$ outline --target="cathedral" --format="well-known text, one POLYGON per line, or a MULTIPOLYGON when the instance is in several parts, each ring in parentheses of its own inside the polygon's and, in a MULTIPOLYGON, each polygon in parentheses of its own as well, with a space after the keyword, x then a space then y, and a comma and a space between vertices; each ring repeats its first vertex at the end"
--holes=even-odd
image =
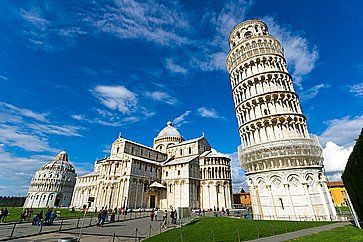
POLYGON ((98 210, 103 207, 112 208, 159 208, 163 209, 183 207, 188 207, 194 209, 214 209, 219 210, 232 208, 232 190, 230 158, 213 151, 207 139, 203 136, 193 139, 185 140, 177 129, 173 127, 171 122, 168 122, 166 127, 154 138, 153 147, 149 147, 124 138, 120 136, 113 142, 109 156, 95 162, 93 173, 77 177, 71 205, 75 207, 89 206, 90 210, 98 210))

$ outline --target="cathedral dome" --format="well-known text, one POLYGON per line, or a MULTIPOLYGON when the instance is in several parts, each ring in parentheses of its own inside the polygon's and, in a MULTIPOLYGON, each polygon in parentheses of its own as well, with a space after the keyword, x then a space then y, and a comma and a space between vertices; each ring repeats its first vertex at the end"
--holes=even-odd
POLYGON ((170 121, 166 124, 168 125, 162 130, 160 132, 156 138, 169 137, 182 137, 178 130, 176 128, 172 127, 172 123, 170 121))

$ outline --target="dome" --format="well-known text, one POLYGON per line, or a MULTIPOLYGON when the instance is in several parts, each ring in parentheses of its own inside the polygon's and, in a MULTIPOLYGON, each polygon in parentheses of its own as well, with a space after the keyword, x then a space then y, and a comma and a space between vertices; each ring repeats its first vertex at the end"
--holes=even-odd
POLYGON ((167 126, 162 130, 160 132, 157 137, 157 138, 168 137, 182 137, 178 130, 176 128, 172 127, 172 123, 169 121, 168 123, 167 121, 167 126))
POLYGON ((68 153, 67 155, 66 151, 61 151, 55 158, 54 160, 42 166, 40 170, 56 170, 63 173, 68 172, 75 173, 75 170, 73 166, 69 161, 68 158, 68 153))

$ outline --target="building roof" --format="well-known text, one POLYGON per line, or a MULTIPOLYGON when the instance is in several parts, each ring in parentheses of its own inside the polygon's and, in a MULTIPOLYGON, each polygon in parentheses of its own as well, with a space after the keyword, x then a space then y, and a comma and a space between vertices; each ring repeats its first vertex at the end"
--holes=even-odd
POLYGON ((152 183, 149 187, 151 188, 166 189, 166 187, 158 182, 156 181, 152 183))
POLYGON ((169 121, 168 123, 167 121, 167 126, 159 132, 159 133, 156 138, 169 137, 182 137, 178 130, 171 125, 173 124, 169 121))
POLYGON ((57 170, 57 172, 65 173, 66 172, 70 172, 75 173, 75 169, 73 165, 70 163, 68 159, 68 155, 65 151, 61 151, 55 158, 54 160, 48 163, 47 163, 40 168, 40 170, 57 170))
POLYGON ((198 155, 194 155, 192 156, 182 157, 180 158, 170 159, 163 163, 164 166, 172 165, 176 165, 181 164, 188 163, 194 159, 198 157, 198 155))
POLYGON ((201 137, 200 137, 188 140, 182 141, 182 142, 170 145, 169 147, 174 147, 184 145, 190 143, 196 142, 204 138, 204 136, 203 136, 201 137))
POLYGON ((336 181, 334 182, 328 182, 327 185, 329 187, 344 187, 344 183, 341 181, 336 181))

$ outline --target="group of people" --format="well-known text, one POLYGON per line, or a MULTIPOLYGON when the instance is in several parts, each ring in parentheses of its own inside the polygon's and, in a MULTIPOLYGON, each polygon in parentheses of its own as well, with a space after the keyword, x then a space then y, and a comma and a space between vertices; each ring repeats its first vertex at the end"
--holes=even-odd
MULTIPOLYGON (((176 225, 177 221, 177 210, 171 208, 170 214, 171 222, 172 224, 176 225)), ((162 221, 162 225, 161 226, 162 228, 166 228, 168 222, 167 219, 168 215, 168 211, 166 210, 165 209, 162 221)), ((151 219, 152 221, 154 220, 152 219, 151 219)))
POLYGON ((9 212, 7 208, 1 208, 0 211, 0 222, 6 222, 6 219, 9 214, 9 212))
POLYGON ((32 208, 27 208, 23 209, 20 213, 20 222, 26 220, 32 216, 33 212, 32 208))
POLYGON ((57 216, 54 210, 50 208, 49 207, 45 215, 45 219, 43 221, 43 212, 42 210, 37 214, 33 217, 32 224, 33 225, 39 226, 44 225, 53 225, 53 222, 57 216))
POLYGON ((103 226, 107 218, 108 210, 103 207, 102 207, 100 211, 99 209, 98 216, 97 226, 103 226))

